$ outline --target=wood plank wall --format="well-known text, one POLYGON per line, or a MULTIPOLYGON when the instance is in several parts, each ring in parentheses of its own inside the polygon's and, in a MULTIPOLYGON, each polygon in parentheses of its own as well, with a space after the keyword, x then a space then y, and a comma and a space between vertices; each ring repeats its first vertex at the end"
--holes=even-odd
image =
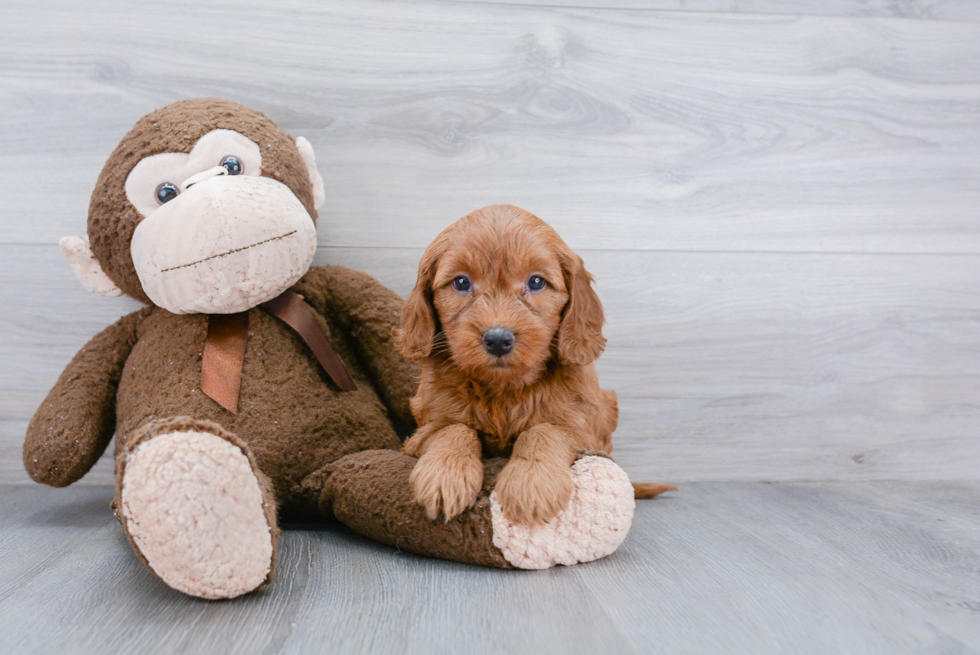
MULTIPOLYGON (((536 0, 532 5, 486 2, 313 1, 209 3, 39 2, 0 7, 0 482, 23 482, 20 447, 28 420, 68 360, 94 333, 137 304, 85 294, 59 255, 58 237, 84 232, 89 195, 106 156, 139 116, 177 99, 218 94, 255 107, 314 144, 329 198, 319 221, 319 263, 340 263, 370 272, 403 295, 411 288, 421 250, 443 227, 471 210, 496 201, 520 205, 549 221, 586 260, 607 308, 609 346, 599 365, 604 386, 618 390, 622 414, 616 457, 635 478, 659 480, 978 479, 980 470, 980 28, 980 7, 969 0, 686 2, 682 0, 536 0)), ((104 458, 84 483, 110 482, 112 466, 104 458)))

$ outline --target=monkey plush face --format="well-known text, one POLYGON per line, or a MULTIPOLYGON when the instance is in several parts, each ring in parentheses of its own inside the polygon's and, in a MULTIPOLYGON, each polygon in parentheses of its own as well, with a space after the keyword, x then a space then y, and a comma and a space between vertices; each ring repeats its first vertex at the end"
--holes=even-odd
POLYGON ((176 313, 230 313, 243 311, 275 297, 298 281, 310 267, 316 248, 315 215, 323 200, 323 190, 310 143, 301 137, 295 141, 262 114, 225 100, 203 99, 178 102, 142 118, 109 159, 94 192, 90 209, 88 237, 63 238, 61 246, 85 287, 107 295, 125 293, 176 313))
POLYGON ((125 183, 126 197, 143 218, 134 231, 131 243, 132 260, 144 292, 154 303, 176 313, 223 313, 244 311, 274 297, 293 284, 308 270, 316 249, 316 233, 312 217, 287 185, 262 175, 262 156, 260 146, 238 132, 222 129, 211 131, 196 142, 190 153, 163 153, 144 158, 131 171, 125 183))

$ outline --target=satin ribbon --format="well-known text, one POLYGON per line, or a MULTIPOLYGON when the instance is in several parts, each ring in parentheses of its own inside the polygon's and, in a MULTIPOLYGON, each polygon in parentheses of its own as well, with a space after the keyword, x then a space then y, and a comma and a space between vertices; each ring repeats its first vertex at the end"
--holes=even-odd
POLYGON ((209 314, 207 336, 202 359, 201 390, 223 407, 236 414, 247 338, 248 320, 247 312, 232 314, 209 314))
MULTIPOLYGON (((247 338, 248 322, 248 311, 234 314, 209 314, 207 337, 202 359, 201 389, 204 393, 230 412, 237 414, 237 410, 247 338)), ((279 296, 259 306, 285 323, 302 338, 333 382, 343 391, 352 391, 357 389, 343 363, 330 344, 316 319, 311 307, 304 302, 302 296, 288 290, 279 296)))

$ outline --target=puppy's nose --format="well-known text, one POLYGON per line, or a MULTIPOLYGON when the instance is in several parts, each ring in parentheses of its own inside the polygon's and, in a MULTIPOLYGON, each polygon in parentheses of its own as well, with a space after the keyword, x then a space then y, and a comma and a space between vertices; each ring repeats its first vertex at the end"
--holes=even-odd
POLYGON ((484 332, 482 337, 483 343, 487 351, 491 354, 498 357, 505 355, 511 351, 515 340, 515 336, 513 332, 507 329, 498 327, 493 327, 484 332))

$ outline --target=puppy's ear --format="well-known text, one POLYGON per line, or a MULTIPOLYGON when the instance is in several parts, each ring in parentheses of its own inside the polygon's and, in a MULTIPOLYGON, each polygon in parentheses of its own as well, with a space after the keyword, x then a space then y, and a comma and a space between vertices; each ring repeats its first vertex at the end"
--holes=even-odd
POLYGON ((567 249, 562 255, 562 266, 569 299, 564 309, 561 323, 558 332, 558 352, 559 360, 562 364, 583 366, 594 362, 604 350, 606 343, 601 331, 604 320, 604 313, 600 300, 591 285, 593 278, 585 269, 581 257, 567 249))
POLYGON ((432 299, 433 293, 432 286, 438 259, 435 253, 433 244, 424 254, 420 263, 417 282, 402 308, 401 319, 401 328, 395 330, 396 345, 403 356, 409 359, 424 359, 430 355, 436 333, 436 317, 432 299))

